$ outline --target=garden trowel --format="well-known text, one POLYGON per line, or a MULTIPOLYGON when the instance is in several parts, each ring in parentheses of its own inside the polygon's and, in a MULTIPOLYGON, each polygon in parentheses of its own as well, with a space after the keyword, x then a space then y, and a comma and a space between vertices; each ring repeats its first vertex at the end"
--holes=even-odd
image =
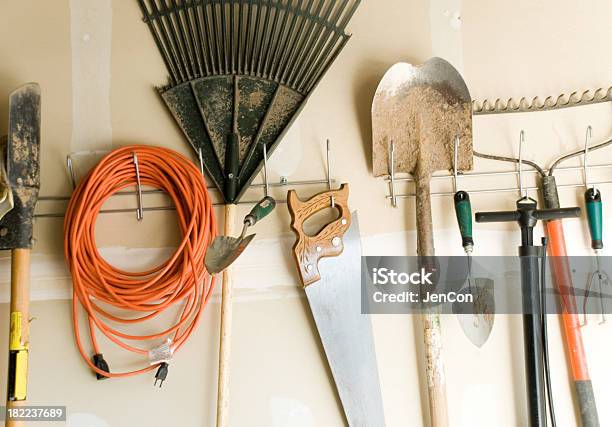
POLYGON ((301 201, 293 190, 288 193, 288 204, 292 219, 291 226, 297 238, 293 250, 309 305, 319 333, 348 424, 354 427, 381 427, 385 425, 384 414, 370 316, 361 313, 361 248, 359 230, 356 214, 351 214, 348 207, 348 185, 344 183, 339 190, 333 190, 318 194, 308 201, 301 201), (307 235, 303 228, 304 222, 318 212, 330 207, 332 203, 339 209, 340 217, 326 225, 314 236, 307 235))

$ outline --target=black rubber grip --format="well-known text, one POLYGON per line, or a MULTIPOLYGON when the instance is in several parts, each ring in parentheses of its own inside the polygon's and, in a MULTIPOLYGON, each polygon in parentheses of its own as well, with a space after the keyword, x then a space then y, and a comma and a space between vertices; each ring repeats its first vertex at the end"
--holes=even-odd
POLYGON ((536 218, 540 220, 550 220, 568 218, 579 218, 581 210, 577 207, 573 207, 571 208, 563 208, 551 209, 539 210, 535 212, 536 218))
POLYGON ((479 212, 475 214, 476 222, 482 223, 505 222, 517 222, 521 214, 517 211, 498 211, 496 212, 479 212))
POLYGON ((581 419, 583 427, 598 427, 600 426, 594 393, 591 380, 574 381, 580 409, 581 419))

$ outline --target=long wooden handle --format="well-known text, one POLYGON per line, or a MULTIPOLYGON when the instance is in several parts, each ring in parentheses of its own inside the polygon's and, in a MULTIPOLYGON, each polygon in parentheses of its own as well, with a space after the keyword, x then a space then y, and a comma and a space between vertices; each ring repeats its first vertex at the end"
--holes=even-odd
MULTIPOLYGON (((221 310, 220 337, 218 381, 217 412, 217 427, 227 427, 229 424, 229 400, 230 390, 229 386, 230 372, 231 346, 232 314, 232 267, 230 266, 223 271, 221 310)), ((224 235, 232 237, 235 233, 235 227, 236 205, 228 203, 225 207, 225 218, 224 235)))
MULTIPOLYGON (((424 334, 426 369, 430 414, 432 427, 448 427, 448 414, 444 365, 442 355, 442 347, 440 321, 440 316, 436 313, 424 313, 422 319, 424 334)), ((430 175, 426 174, 416 181, 416 212, 418 243, 418 255, 422 257, 430 257, 435 255, 431 206, 430 185, 430 175)))
MULTIPOLYGON (((14 376, 14 382, 9 378, 8 384, 9 388, 7 403, 7 408, 13 408, 25 405, 29 335, 29 292, 30 270, 30 249, 13 249, 11 257, 11 283, 9 357, 9 377, 14 376)), ((24 421, 14 421, 6 420, 6 427, 20 427, 24 425, 24 421)))

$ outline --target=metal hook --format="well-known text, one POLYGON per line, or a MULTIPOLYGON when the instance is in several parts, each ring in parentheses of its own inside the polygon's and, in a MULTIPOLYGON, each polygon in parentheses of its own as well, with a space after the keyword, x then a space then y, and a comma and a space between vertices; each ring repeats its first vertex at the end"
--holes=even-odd
POLYGON ((202 176, 204 176, 204 164, 203 160, 202 147, 199 147, 198 152, 198 156, 200 168, 200 173, 201 171, 202 176))
POLYGON ((394 155, 395 157, 395 148, 394 143, 395 142, 391 141, 390 146, 390 151, 389 156, 390 162, 389 166, 390 172, 390 189, 392 205, 393 207, 397 207, 397 198, 395 190, 395 160, 394 155))
POLYGON ((133 152, 133 161, 135 169, 136 174, 137 190, 137 200, 138 204, 137 213, 137 220, 142 222, 143 216, 143 207, 142 194, 141 181, 139 167, 138 158, 136 152, 133 152))
POLYGON ((458 151, 460 140, 459 134, 457 134, 455 138, 454 149, 454 159, 453 163, 454 173, 454 192, 457 193, 458 187, 458 151))
MULTIPOLYGON (((585 137, 584 160, 584 166, 583 170, 584 178, 584 183, 586 188, 589 188, 588 169, 588 159, 589 147, 589 143, 592 138, 592 127, 589 125, 587 128, 585 137)), ((595 185, 593 185, 592 188, 596 194, 597 191, 595 185)))
POLYGON ((519 172, 518 170, 519 186, 520 196, 523 197, 527 197, 527 194, 524 188, 523 180, 523 176, 522 172, 523 172, 522 166, 523 160, 523 145, 525 141, 525 134, 524 130, 521 130, 520 134, 519 147, 519 172))
MULTIPOLYGON (((331 168, 330 151, 331 151, 330 144, 331 146, 330 141, 331 140, 327 139, 326 144, 326 164, 327 172, 328 188, 331 192, 332 188, 331 168)), ((335 202, 333 194, 330 198, 331 200, 331 207, 335 209, 335 202)))
POLYGON ((75 190, 77 185, 76 184, 76 179, 74 171, 72 159, 70 155, 67 155, 66 160, 67 167, 69 172, 70 180, 71 178, 72 189, 75 190))
POLYGON ((263 168, 264 188, 264 196, 268 198, 269 190, 268 176, 267 161, 267 147, 265 143, 263 145, 263 156, 264 164, 263 168))

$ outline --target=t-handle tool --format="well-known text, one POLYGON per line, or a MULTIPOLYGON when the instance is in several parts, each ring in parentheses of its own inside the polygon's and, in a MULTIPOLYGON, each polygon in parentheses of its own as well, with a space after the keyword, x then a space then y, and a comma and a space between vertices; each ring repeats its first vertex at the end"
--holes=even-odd
POLYGON ((481 223, 504 222, 518 222, 521 232, 521 245, 518 250, 521 258, 521 276, 523 311, 523 324, 524 336, 527 390, 529 401, 529 427, 543 427, 547 426, 546 397, 547 393, 553 427, 555 425, 554 408, 550 381, 546 332, 546 314, 542 308, 545 303, 543 292, 545 288, 544 277, 539 275, 538 259, 543 256, 543 247, 535 246, 533 240, 533 229, 539 220, 545 221, 566 218, 577 218, 580 214, 580 208, 562 208, 538 210, 536 201, 524 195, 517 202, 517 209, 513 211, 485 212, 476 213, 476 221, 481 223))

